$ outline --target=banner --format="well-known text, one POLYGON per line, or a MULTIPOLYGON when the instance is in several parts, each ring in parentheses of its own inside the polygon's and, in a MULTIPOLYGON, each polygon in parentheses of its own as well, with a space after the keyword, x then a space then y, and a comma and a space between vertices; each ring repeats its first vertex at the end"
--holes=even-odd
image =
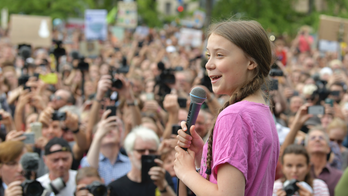
POLYGON ((107 22, 106 18, 107 16, 107 10, 102 9, 96 10, 87 9, 85 12, 85 36, 87 40, 106 40, 107 36, 107 22))
POLYGON ((84 56, 87 57, 91 58, 95 58, 99 56, 100 54, 100 47, 99 42, 95 40, 96 41, 84 41, 80 42, 79 49, 79 53, 84 56))
POLYGON ((201 30, 192 29, 186 28, 181 28, 180 32, 179 45, 189 45, 193 47, 200 47, 202 44, 202 36, 203 34, 201 30))
POLYGON ((37 16, 21 15, 11 15, 10 22, 11 20, 10 38, 12 44, 30 44, 36 47, 50 47, 52 44, 51 30, 52 28, 51 26, 52 22, 50 17, 37 16))
POLYGON ((137 6, 136 2, 127 2, 129 3, 122 2, 118 2, 118 7, 117 22, 117 26, 119 26, 127 28, 136 28, 137 26, 137 19, 138 21, 137 12, 137 6))

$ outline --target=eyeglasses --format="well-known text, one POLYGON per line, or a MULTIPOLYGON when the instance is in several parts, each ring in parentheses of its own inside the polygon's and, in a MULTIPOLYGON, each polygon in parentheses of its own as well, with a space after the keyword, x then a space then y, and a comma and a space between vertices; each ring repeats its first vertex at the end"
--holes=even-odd
POLYGON ((338 140, 330 138, 330 141, 335 142, 339 145, 341 145, 343 141, 344 140, 338 140))
POLYGON ((51 101, 56 100, 62 100, 64 99, 60 96, 57 96, 53 94, 53 95, 50 96, 51 101))
POLYGON ((141 154, 145 154, 146 150, 147 152, 148 150, 149 154, 156 154, 157 152, 157 150, 149 149, 134 149, 134 151, 136 151, 141 154))
POLYGON ((314 97, 310 97, 306 98, 306 101, 313 101, 314 99, 314 97))
POLYGON ((310 139, 311 141, 316 140, 316 139, 325 141, 324 137, 322 136, 311 136, 310 139))

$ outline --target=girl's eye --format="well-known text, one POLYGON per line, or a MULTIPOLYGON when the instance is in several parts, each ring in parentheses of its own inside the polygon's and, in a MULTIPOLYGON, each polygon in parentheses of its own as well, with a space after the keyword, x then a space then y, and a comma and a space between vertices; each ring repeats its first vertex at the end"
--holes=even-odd
POLYGON ((210 58, 210 54, 206 54, 205 56, 208 60, 210 58))
POLYGON ((218 53, 217 55, 218 57, 222 57, 223 55, 218 53))

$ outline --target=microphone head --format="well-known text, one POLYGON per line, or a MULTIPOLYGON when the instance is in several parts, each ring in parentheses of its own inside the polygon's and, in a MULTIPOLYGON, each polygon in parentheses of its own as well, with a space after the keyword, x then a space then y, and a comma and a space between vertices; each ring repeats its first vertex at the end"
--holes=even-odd
POLYGON ((24 171, 34 171, 38 170, 39 164, 39 157, 37 153, 27 153, 23 155, 22 156, 20 160, 20 164, 22 165, 24 171))
POLYGON ((192 89, 190 93, 190 97, 191 103, 201 104, 205 101, 206 97, 206 92, 203 88, 199 87, 196 87, 192 89))

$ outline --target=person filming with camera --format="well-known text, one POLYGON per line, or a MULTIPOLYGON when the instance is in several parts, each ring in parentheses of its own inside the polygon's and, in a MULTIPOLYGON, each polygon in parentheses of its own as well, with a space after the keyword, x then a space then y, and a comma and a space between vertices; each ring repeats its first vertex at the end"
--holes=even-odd
POLYGON ((76 176, 76 189, 75 196, 110 196, 108 189, 104 183, 104 179, 100 177, 100 176, 97 169, 92 167, 85 167, 78 170, 76 176))

